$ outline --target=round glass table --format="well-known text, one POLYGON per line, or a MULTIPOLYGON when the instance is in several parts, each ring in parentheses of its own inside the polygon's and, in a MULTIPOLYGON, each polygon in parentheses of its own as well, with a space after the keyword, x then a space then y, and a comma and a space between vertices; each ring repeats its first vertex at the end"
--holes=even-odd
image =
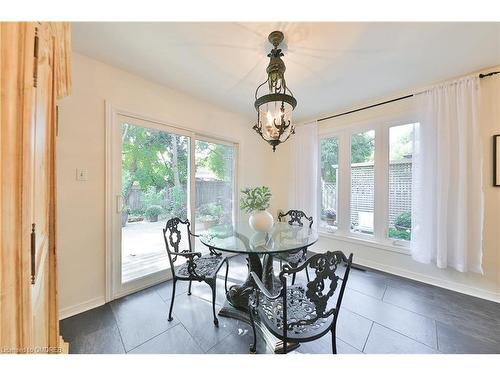
MULTIPOLYGON (((289 253, 301 250, 314 244, 319 239, 317 230, 308 226, 291 225, 286 222, 276 222, 270 232, 256 232, 249 226, 248 221, 239 221, 232 225, 220 225, 212 227, 199 237, 201 242, 208 247, 221 251, 246 255, 248 263, 248 277, 241 285, 233 285, 228 291, 226 295, 229 306, 225 304, 218 315, 234 318, 248 322, 248 300, 249 296, 254 284, 249 272, 255 272, 263 282, 267 289, 274 293, 281 285, 273 270, 273 257, 285 257, 289 253)), ((271 344, 276 347, 275 343, 271 344)))

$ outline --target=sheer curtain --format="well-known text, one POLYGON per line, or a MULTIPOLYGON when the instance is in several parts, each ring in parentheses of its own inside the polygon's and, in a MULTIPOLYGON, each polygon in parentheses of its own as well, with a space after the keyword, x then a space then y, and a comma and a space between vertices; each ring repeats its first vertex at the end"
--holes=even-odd
POLYGON ((482 239, 483 217, 482 162, 478 115, 479 97, 479 79, 476 75, 437 86, 417 96, 420 124, 415 131, 415 145, 413 158, 412 223, 412 238, 411 245, 412 255, 415 260, 425 263, 434 263, 441 268, 450 267, 462 272, 470 271, 482 273, 482 239))
POLYGON ((290 208, 302 210, 307 214, 312 216, 314 220, 314 225, 317 225, 318 211, 317 213, 318 205, 318 157, 319 150, 318 145, 319 141, 318 132, 318 126, 316 121, 296 126, 295 135, 293 136, 292 148, 293 176, 292 180, 293 188, 291 189, 293 192, 291 206, 290 208))

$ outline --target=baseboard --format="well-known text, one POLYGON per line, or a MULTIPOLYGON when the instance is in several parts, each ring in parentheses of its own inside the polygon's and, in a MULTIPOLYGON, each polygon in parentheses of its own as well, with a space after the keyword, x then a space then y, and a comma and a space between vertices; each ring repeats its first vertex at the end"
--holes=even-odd
POLYGON ((61 320, 78 314, 97 307, 101 306, 105 304, 105 298, 104 296, 98 297, 78 304, 64 308, 59 311, 59 319, 61 320))
POLYGON ((397 267, 387 265, 360 258, 355 258, 355 263, 359 265, 380 271, 392 274, 416 281, 450 290, 461 293, 495 302, 500 303, 500 293, 469 286, 464 284, 446 280, 410 271, 397 267))

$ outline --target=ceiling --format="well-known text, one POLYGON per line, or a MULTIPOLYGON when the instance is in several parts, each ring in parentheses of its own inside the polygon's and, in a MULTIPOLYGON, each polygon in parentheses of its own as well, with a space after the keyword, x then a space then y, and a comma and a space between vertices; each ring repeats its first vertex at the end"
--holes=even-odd
POLYGON ((79 22, 72 25, 73 47, 75 51, 164 85, 175 88, 234 112, 253 117, 255 113, 253 106, 255 88, 266 79, 267 54, 271 48, 266 36, 273 30, 281 30, 286 35, 283 48, 287 82, 298 101, 298 106, 294 112, 296 121, 315 118, 374 100, 500 64, 500 23, 219 23, 185 23, 79 22))

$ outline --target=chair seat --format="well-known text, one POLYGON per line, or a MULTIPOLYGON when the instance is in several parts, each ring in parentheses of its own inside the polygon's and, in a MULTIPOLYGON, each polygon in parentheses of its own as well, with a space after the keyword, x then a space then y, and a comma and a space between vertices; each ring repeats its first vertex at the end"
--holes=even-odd
MULTIPOLYGON (((204 278, 215 278, 217 273, 221 267, 226 258, 222 256, 216 256, 211 254, 207 254, 195 259, 194 262, 196 266, 194 272, 198 275, 204 278)), ((176 275, 180 277, 187 278, 193 278, 193 276, 189 273, 188 268, 188 262, 185 263, 176 268, 176 275)))
MULTIPOLYGON (((334 313, 326 318, 320 318, 316 319, 317 315, 316 306, 306 295, 306 287, 302 285, 293 285, 287 288, 287 321, 289 324, 298 322, 302 320, 314 320, 313 322, 305 324, 301 324, 290 326, 287 331, 287 336, 290 341, 308 341, 321 336, 329 330, 333 321, 334 313)), ((281 339, 283 335, 283 298, 279 298, 274 300, 267 298, 263 293, 259 293, 258 315, 260 319, 264 324, 273 334, 281 339)))

